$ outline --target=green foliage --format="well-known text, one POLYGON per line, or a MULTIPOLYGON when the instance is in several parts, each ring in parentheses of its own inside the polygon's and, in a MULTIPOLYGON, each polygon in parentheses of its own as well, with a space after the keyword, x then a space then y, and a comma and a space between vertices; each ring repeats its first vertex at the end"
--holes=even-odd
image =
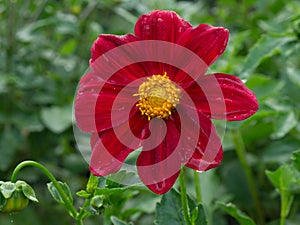
POLYGON ((112 221, 113 225, 132 225, 132 223, 127 223, 121 220, 114 216, 111 217, 111 223, 112 221))
POLYGON ((218 202, 218 206, 219 204, 223 210, 224 209, 226 212, 227 213, 233 217, 238 221, 240 225, 256 225, 254 221, 249 217, 246 215, 241 211, 235 205, 231 203, 228 203, 226 204, 222 202, 218 202))
MULTIPOLYGON (((47 184, 48 189, 54 199, 60 204, 65 207, 66 207, 65 203, 62 198, 57 189, 52 182, 51 182, 47 184)), ((73 202, 73 199, 69 186, 65 183, 59 181, 59 184, 66 195, 69 201, 72 202, 73 202)))
MULTIPOLYGON (((184 220, 182 209, 181 198, 179 193, 173 189, 172 189, 162 197, 161 202, 157 204, 156 209, 156 219, 155 224, 160 225, 166 224, 183 225, 187 223, 184 220)), ((197 205, 192 199, 188 199, 189 208, 191 213, 192 224, 202 225, 206 225, 207 224, 206 217, 203 207, 201 204, 197 205)))
POLYGON ((63 107, 58 107, 44 108, 41 112, 41 118, 46 127, 50 130, 55 133, 60 133, 64 131, 69 127, 71 126, 72 122, 72 106, 68 105, 63 107))
POLYGON ((293 162, 294 167, 300 172, 300 150, 293 152, 293 154, 291 158, 293 162))
POLYGON ((161 202, 157 204, 156 211, 156 224, 166 224, 170 223, 175 225, 185 224, 182 211, 181 201, 180 194, 174 190, 170 190, 168 193, 163 196, 161 202))
POLYGON ((264 36, 259 40, 256 43, 250 50, 248 55, 247 56, 243 65, 243 68, 241 72, 241 78, 247 78, 254 69, 264 60, 276 54, 280 53, 280 47, 285 44, 294 40, 295 40, 295 37, 278 36, 272 35, 268 35, 270 36, 264 36))

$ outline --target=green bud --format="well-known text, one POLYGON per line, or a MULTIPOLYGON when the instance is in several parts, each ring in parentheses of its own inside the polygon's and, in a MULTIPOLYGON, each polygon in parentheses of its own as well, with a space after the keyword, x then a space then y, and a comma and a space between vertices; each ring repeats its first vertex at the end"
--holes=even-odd
POLYGON ((98 209, 103 206, 103 202, 105 197, 102 195, 96 195, 98 196, 94 196, 91 200, 91 201, 90 205, 94 208, 98 209))
POLYGON ((11 213, 20 211, 26 208, 29 202, 29 200, 33 201, 38 202, 33 189, 25 182, 23 181, 18 181, 15 183, 9 182, 5 182, 1 181, 0 184, 0 212, 11 213))

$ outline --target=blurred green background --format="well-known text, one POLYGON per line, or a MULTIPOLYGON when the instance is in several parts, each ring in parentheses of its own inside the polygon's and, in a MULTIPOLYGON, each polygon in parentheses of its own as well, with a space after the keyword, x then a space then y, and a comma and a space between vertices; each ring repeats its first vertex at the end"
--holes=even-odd
MULTIPOLYGON (((248 184, 235 151, 231 130, 238 130, 242 135, 247 151, 247 159, 255 177, 255 184, 259 192, 260 205, 266 224, 278 224, 280 205, 279 196, 266 177, 265 169, 271 170, 288 161, 292 152, 300 148, 300 130, 299 119, 300 97, 300 1, 286 0, 196 0, 192 1, 160 0, 64 0, 60 1, 50 0, 31 1, 27 0, 0 0, 0 180, 9 180, 13 168, 20 162, 27 159, 37 160, 47 166, 59 179, 68 183, 74 193, 85 186, 89 173, 87 164, 77 150, 72 128, 72 105, 78 81, 88 67, 91 45, 100 33, 124 34, 133 32, 134 24, 140 15, 156 9, 166 9, 175 10, 179 15, 193 24, 207 23, 228 28, 231 35, 226 52, 210 70, 228 73, 241 77, 256 94, 260 104, 260 111, 250 119, 242 122, 235 122, 227 124, 228 131, 224 138, 224 160, 221 166, 217 169, 201 175, 204 202, 208 206, 209 224, 222 225, 239 224, 213 204, 217 200, 231 200, 255 220, 257 213, 249 192, 248 184)), ((32 204, 24 211, 15 215, 0 214, 0 224, 45 225, 65 225, 73 222, 52 199, 45 186, 48 181, 39 171, 33 168, 26 168, 19 175, 35 188, 40 204, 32 204)), ((155 203, 160 197, 146 192, 138 195, 126 205, 127 209, 139 208, 136 213, 124 215, 124 209, 120 208, 116 215, 136 224, 153 224, 154 218, 155 203)), ((289 224, 297 225, 300 218, 300 201, 296 198, 289 224)), ((101 216, 90 220, 85 224, 101 224, 101 216)), ((79 199, 77 205, 82 203, 79 199)))

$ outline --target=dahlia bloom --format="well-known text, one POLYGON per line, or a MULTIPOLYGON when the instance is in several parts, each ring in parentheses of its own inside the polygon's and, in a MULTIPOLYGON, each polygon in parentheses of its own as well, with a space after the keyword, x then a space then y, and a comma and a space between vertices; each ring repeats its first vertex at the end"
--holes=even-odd
POLYGON ((203 24, 193 27, 174 12, 157 10, 141 16, 136 23, 133 34, 127 34, 122 36, 102 34, 95 41, 91 49, 90 71, 81 79, 75 101, 75 116, 78 127, 83 131, 91 133, 91 143, 92 153, 90 163, 90 172, 97 176, 104 176, 117 172, 120 168, 129 154, 142 146, 142 150, 136 161, 137 171, 142 182, 152 191, 158 194, 162 194, 168 191, 176 181, 182 165, 198 171, 204 171, 219 165, 222 159, 222 144, 211 119, 218 119, 232 121, 246 119, 258 110, 258 104, 254 93, 245 86, 240 79, 232 75, 220 73, 206 74, 209 66, 221 56, 225 49, 229 38, 229 33, 227 29, 203 24))

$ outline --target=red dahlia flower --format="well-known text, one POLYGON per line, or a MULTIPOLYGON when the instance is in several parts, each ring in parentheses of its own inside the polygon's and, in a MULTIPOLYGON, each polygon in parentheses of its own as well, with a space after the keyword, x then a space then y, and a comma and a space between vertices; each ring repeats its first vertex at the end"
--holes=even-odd
POLYGON ((172 187, 178 176, 182 165, 198 171, 204 171, 219 165, 222 159, 222 149, 221 142, 211 119, 223 119, 231 121, 246 119, 258 110, 258 105, 255 95, 235 76, 219 73, 205 75, 208 68, 225 50, 229 35, 228 30, 221 27, 215 27, 205 24, 201 24, 194 28, 174 12, 170 11, 154 11, 139 18, 135 26, 134 33, 121 36, 101 34, 94 43, 91 50, 92 56, 90 62, 91 71, 81 79, 75 102, 75 115, 77 123, 80 129, 91 134, 91 144, 92 152, 90 164, 90 171, 97 176, 105 176, 118 171, 129 154, 142 145, 142 150, 139 155, 136 162, 138 174, 142 182, 152 191, 159 194, 165 193, 172 187))

